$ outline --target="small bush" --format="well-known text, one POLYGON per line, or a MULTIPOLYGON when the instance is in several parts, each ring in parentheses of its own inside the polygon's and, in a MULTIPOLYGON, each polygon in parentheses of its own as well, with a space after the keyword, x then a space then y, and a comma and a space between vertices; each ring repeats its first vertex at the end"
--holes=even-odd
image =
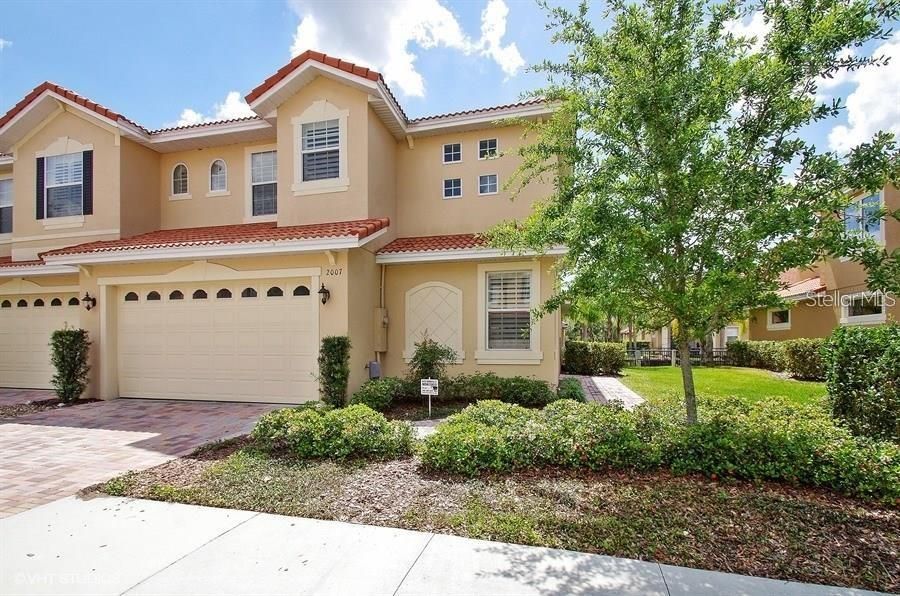
POLYGON ((891 324, 878 327, 841 327, 835 330, 825 343, 822 352, 826 373, 826 385, 833 416, 843 421, 854 434, 885 440, 900 441, 900 324, 891 324))
POLYGON ((454 349, 425 337, 421 342, 415 344, 414 353, 409 363, 409 379, 417 384, 422 379, 435 379, 442 380, 446 379, 446 367, 458 358, 454 349))
POLYGON ((760 368, 777 372, 784 371, 786 366, 783 342, 769 341, 735 341, 727 345, 727 358, 729 363, 736 366, 760 368))
POLYGON ((344 336, 330 336, 322 338, 318 359, 320 380, 320 394, 323 402, 335 407, 341 407, 345 404, 349 375, 349 355, 351 346, 350 339, 344 336))
POLYGON ((541 407, 560 398, 547 382, 541 380, 519 376, 511 377, 500 377, 493 373, 476 373, 470 375, 462 374, 450 379, 445 385, 445 389, 441 391, 443 399, 451 401, 474 402, 489 400, 496 400, 531 407, 541 407))
POLYGON ((821 350, 824 343, 823 339, 814 338, 790 340, 783 342, 783 349, 785 370, 793 376, 799 379, 820 381, 825 379, 825 369, 821 354, 821 350))
POLYGON ((604 342, 567 341, 565 345, 563 368, 565 372, 572 374, 587 375, 618 375, 627 362, 627 355, 624 344, 620 343, 604 342))
POLYGON ((365 382, 350 398, 350 404, 361 403, 377 411, 386 411, 391 404, 404 398, 410 393, 410 383, 406 380, 394 377, 383 377, 365 382))
POLYGON ((557 393, 559 399, 566 399, 581 402, 586 402, 587 398, 582 384, 578 379, 566 378, 559 381, 557 393))
POLYGON ((71 403, 80 398, 88 384, 88 378, 90 367, 88 363, 89 351, 91 343, 87 331, 83 329, 64 328, 53 332, 51 336, 51 362, 56 371, 51 382, 59 399, 64 403, 71 403))
POLYGON ((381 414, 362 404, 356 404, 340 409, 306 408, 290 408, 273 411, 265 415, 258 421, 251 434, 252 438, 259 447, 270 452, 287 451, 301 458, 325 458, 336 459, 359 458, 389 458, 412 454, 412 429, 408 424, 398 421, 389 421, 381 414))

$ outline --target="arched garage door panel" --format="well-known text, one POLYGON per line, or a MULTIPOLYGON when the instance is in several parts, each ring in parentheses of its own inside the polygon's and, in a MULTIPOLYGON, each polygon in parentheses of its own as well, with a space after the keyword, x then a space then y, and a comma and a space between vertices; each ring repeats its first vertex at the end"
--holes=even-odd
POLYGON ((318 310, 313 296, 303 291, 295 292, 297 287, 309 288, 310 279, 143 286, 122 286, 119 291, 118 342, 119 394, 124 397, 297 403, 317 398, 318 310))

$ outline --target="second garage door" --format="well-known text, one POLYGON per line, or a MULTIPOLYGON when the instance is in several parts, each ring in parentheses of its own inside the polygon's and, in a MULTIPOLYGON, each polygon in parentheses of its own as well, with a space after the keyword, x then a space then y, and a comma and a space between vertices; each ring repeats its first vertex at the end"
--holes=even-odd
POLYGON ((119 394, 124 397, 293 403, 317 399, 318 310, 307 279, 146 286, 121 286, 118 293, 118 342, 119 394))

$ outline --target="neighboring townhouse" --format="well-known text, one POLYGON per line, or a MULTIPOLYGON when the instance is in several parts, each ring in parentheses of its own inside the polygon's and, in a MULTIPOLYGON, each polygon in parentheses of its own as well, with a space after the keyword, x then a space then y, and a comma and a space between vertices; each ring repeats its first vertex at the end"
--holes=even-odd
MULTIPOLYGON (((749 338, 753 340, 783 340, 788 339, 826 337, 837 327, 843 325, 876 325, 900 318, 900 306, 895 295, 872 292, 868 287, 866 270, 859 263, 844 259, 828 259, 808 269, 787 271, 782 277, 782 288, 779 293, 786 306, 751 311, 749 319, 749 338)), ((856 195, 846 210, 844 220, 848 231, 870 236, 890 252, 900 247, 900 222, 891 217, 877 218, 871 216, 884 207, 890 210, 900 209, 900 190, 888 184, 884 189, 876 193, 863 193, 856 195)))
POLYGON ((485 246, 478 234, 499 221, 524 217, 551 189, 538 183, 528 186, 514 202, 502 188, 519 164, 515 151, 525 131, 517 120, 547 117, 550 107, 535 101, 409 120, 379 73, 317 52, 303 52, 245 96, 255 117, 150 131, 116 112, 52 83, 42 83, 0 119, 0 227, 0 387, 48 387, 52 373, 48 352, 49 333, 68 324, 89 330, 92 342, 89 396, 258 401, 293 403, 318 398, 317 359, 321 337, 347 334, 352 340, 350 390, 357 388, 370 374, 370 362, 377 362, 383 375, 403 375, 415 343, 426 335, 457 350, 456 372, 493 371, 503 375, 533 376, 556 384, 559 370, 561 321, 556 313, 532 323, 529 312, 555 290, 554 256, 511 256, 485 246))

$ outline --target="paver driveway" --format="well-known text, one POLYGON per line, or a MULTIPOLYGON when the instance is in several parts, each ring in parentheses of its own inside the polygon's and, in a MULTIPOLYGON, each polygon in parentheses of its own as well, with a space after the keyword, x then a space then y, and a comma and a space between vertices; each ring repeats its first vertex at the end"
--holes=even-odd
MULTIPOLYGON (((147 468, 188 453, 205 443, 246 433, 263 413, 282 406, 271 404, 116 399, 68 408, 51 410, 20 417, 0 424, 0 518, 73 494, 86 486, 103 481, 130 470, 147 468)), ((4 392, 13 391, 0 389, 0 400, 4 392)))

